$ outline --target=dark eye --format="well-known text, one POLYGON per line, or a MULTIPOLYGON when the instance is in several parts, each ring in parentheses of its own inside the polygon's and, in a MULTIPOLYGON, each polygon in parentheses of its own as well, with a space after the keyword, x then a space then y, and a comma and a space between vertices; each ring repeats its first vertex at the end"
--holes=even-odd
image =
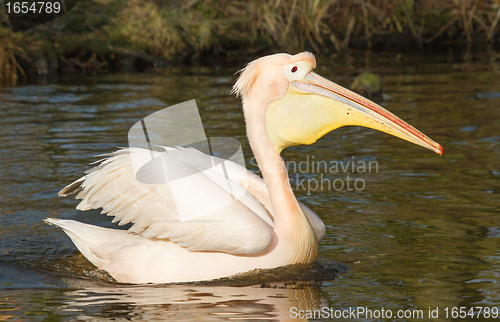
POLYGON ((294 73, 298 70, 297 66, 293 66, 295 67, 292 67, 291 72, 294 73))

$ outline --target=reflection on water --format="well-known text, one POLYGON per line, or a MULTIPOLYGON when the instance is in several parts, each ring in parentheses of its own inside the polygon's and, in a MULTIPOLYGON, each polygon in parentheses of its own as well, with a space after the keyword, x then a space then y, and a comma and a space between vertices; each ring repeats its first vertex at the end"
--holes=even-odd
POLYGON ((285 320, 289 318, 291 308, 302 310, 313 310, 318 308, 321 300, 321 294, 319 289, 309 287, 293 289, 289 288, 279 288, 243 287, 238 288, 217 286, 209 287, 194 286, 189 288, 178 286, 170 287, 129 287, 113 289, 86 289, 65 293, 69 297, 74 297, 75 301, 67 301, 61 309, 71 311, 84 311, 77 316, 83 320, 92 320, 96 317, 109 318, 116 318, 116 311, 122 309, 122 319, 127 320, 132 317, 136 320, 152 320, 156 321, 173 320, 232 320, 236 319, 285 320), (85 311, 91 311, 92 315, 86 315, 85 311))
POLYGON ((65 319, 89 321, 121 320, 148 321, 215 321, 241 319, 248 320, 281 321, 289 320, 291 312, 315 310, 328 305, 318 286, 296 284, 292 285, 276 284, 264 286, 246 286, 242 287, 185 285, 157 286, 150 285, 146 286, 100 286, 84 285, 80 280, 73 284, 70 280, 65 288, 55 289, 24 289, 0 290, 2 301, 0 305, 0 318, 35 318, 57 320, 65 319))
MULTIPOLYGON (((246 160, 252 160, 239 100, 228 95, 236 68, 189 70, 188 77, 172 70, 163 74, 115 75, 69 79, 56 85, 34 85, 0 89, 0 320, 94 320, 98 319, 157 320, 218 320, 239 319, 287 320, 291 307, 311 309, 327 306, 343 309, 362 306, 395 310, 436 307, 446 307, 499 306, 500 239, 500 126, 500 78, 491 65, 460 66, 439 59, 407 65, 385 64, 382 56, 377 64, 370 63, 371 71, 380 74, 387 99, 383 105, 443 145, 445 154, 440 157, 424 149, 381 133, 356 127, 343 128, 322 138, 315 145, 289 148, 282 153, 286 160, 298 162, 314 156, 316 162, 377 161, 378 169, 369 173, 294 173, 299 180, 324 176, 332 180, 350 175, 365 181, 365 189, 358 191, 313 189, 296 191, 299 199, 313 209, 327 224, 327 235, 320 246, 320 262, 342 261, 352 269, 338 278, 319 278, 314 282, 292 284, 293 277, 283 277, 289 282, 271 283, 276 277, 249 282, 254 286, 206 285, 138 286, 118 285, 80 256, 64 233, 41 222, 46 216, 72 219, 113 228, 109 218, 96 211, 77 212, 74 198, 57 198, 57 190, 80 176, 97 155, 127 145, 127 130, 138 120, 164 107, 195 98, 198 104, 207 137, 236 137, 242 144, 246 160)), ((350 84, 358 71, 368 67, 366 62, 358 69, 356 61, 334 66, 326 59, 319 62, 319 73, 345 86, 350 84)), ((248 168, 258 171, 250 162, 248 168)))

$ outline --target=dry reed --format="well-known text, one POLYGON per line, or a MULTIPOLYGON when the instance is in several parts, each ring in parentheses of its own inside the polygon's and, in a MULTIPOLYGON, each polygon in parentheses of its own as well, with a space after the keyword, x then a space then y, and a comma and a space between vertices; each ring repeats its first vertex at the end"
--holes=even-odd
POLYGON ((430 43, 463 43, 469 50, 475 42, 486 42, 499 43, 500 19, 500 0, 313 0, 307 1, 263 0, 251 1, 181 0, 164 2, 157 0, 91 0, 81 3, 70 13, 54 22, 23 33, 21 37, 6 36, 6 17, 0 13, 0 79, 14 79, 24 72, 18 60, 26 58, 36 61, 36 55, 50 44, 56 43, 59 60, 66 64, 77 61, 79 66, 106 66, 106 60, 128 53, 153 61, 155 56, 167 60, 177 57, 192 57, 242 50, 257 52, 262 49, 271 48, 292 52, 308 49, 318 53, 348 50, 352 48, 369 48, 383 44, 402 44, 411 47, 423 47, 430 43))

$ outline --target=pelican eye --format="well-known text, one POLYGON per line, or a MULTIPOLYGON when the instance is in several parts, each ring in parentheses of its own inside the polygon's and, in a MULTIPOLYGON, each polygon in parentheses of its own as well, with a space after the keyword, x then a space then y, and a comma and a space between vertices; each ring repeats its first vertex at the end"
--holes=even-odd
POLYGON ((283 66, 283 70, 285 75, 290 82, 299 80, 303 80, 307 73, 311 72, 313 68, 313 67, 310 62, 304 61, 299 61, 301 62, 297 62, 283 66))

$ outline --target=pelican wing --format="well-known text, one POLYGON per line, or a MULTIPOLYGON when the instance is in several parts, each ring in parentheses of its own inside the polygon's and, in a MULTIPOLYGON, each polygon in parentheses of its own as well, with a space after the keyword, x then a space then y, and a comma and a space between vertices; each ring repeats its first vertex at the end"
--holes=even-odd
POLYGON ((166 148, 166 152, 162 153, 140 148, 126 148, 107 155, 83 177, 62 189, 59 195, 65 196, 79 191, 76 199, 82 199, 76 209, 83 210, 102 208, 102 213, 114 217, 113 222, 117 222, 121 225, 133 223, 129 231, 147 238, 155 238, 174 242, 190 251, 207 251, 224 252, 232 254, 257 254, 263 252, 271 243, 273 222, 260 202, 242 187, 248 187, 257 177, 241 166, 233 162, 212 157, 190 148, 166 148), (207 163, 214 165, 207 168, 207 163))

